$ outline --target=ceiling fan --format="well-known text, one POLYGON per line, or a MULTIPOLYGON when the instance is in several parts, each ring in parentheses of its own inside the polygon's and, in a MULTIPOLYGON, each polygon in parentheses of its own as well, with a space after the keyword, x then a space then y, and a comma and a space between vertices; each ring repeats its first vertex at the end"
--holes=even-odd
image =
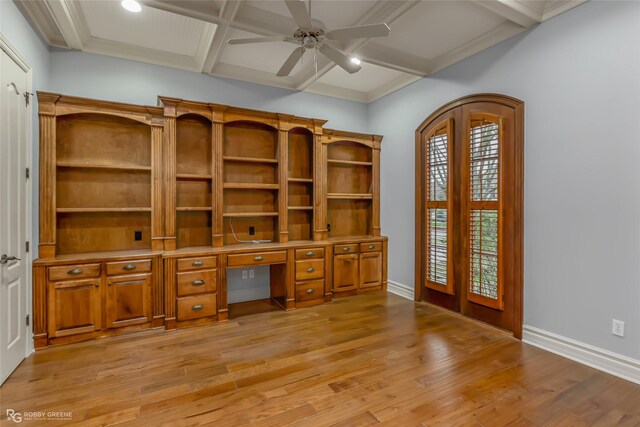
POLYGON ((298 27, 292 35, 267 37, 231 39, 226 42, 230 45, 282 41, 300 44, 290 55, 276 74, 279 78, 288 76, 296 65, 301 59, 306 49, 316 50, 349 73, 353 74, 361 69, 359 65, 351 60, 346 54, 328 43, 332 40, 347 40, 359 38, 384 37, 388 36, 390 31, 389 27, 385 23, 349 27, 337 29, 325 32, 322 23, 316 26, 312 23, 310 14, 311 4, 309 0, 309 11, 303 0, 284 0, 287 7, 298 27))

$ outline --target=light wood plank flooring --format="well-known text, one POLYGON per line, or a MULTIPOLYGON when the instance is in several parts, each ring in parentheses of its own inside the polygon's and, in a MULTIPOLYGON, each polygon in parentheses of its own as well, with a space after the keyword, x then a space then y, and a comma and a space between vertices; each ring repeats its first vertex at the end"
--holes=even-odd
POLYGON ((25 361, 0 390, 2 426, 15 425, 5 417, 7 407, 19 411, 72 411, 72 421, 40 423, 26 420, 22 425, 42 425, 221 426, 257 425, 262 426, 350 426, 388 425, 396 427, 423 425, 459 426, 552 425, 640 426, 640 386, 625 381, 517 341, 506 334, 425 304, 418 304, 388 293, 379 292, 336 300, 331 304, 289 312, 273 311, 241 317, 224 323, 169 332, 152 331, 39 351, 25 361))

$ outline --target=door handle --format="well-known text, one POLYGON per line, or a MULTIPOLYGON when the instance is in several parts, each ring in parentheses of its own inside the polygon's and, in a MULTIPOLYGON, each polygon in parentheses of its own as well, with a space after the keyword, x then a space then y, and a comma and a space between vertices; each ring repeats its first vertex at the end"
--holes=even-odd
POLYGON ((5 264, 9 262, 10 261, 21 260, 21 259, 14 256, 7 256, 6 254, 2 254, 0 257, 0 264, 5 264))

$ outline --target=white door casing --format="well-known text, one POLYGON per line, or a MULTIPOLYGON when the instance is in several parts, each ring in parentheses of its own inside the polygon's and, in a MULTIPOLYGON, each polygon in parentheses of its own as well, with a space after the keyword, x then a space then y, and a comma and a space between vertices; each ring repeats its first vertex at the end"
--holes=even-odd
POLYGON ((5 52, 4 47, 0 52, 0 384, 3 383, 29 352, 29 328, 26 324, 26 317, 29 312, 28 305, 28 264, 26 246, 28 227, 30 219, 27 215, 27 204, 28 190, 26 173, 29 137, 29 111, 24 96, 29 90, 29 76, 27 71, 5 52), (2 260, 3 254, 10 259, 2 260))

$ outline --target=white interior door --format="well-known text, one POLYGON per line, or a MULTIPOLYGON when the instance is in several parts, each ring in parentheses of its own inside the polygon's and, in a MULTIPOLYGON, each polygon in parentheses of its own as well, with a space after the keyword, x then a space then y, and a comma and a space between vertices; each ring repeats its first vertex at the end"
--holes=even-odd
POLYGON ((27 119, 28 109, 25 100, 28 78, 27 73, 12 60, 4 51, 0 50, 0 80, 1 84, 0 103, 0 384, 4 382, 26 356, 27 351, 28 329, 26 323, 27 308, 26 241, 26 202, 27 179, 25 174, 27 163, 26 157, 28 138, 27 119))

